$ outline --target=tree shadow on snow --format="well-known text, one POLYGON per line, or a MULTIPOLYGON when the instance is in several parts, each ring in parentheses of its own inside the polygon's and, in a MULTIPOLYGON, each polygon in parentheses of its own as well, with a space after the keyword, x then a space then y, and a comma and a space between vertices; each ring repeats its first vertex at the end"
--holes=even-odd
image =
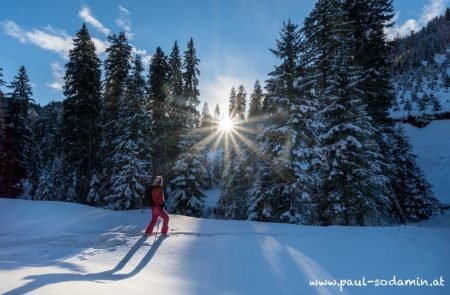
POLYGON ((32 280, 24 285, 7 292, 3 295, 24 294, 28 294, 46 285, 68 282, 79 281, 114 281, 123 280, 134 276, 140 272, 150 261, 154 256, 165 237, 159 237, 139 263, 131 272, 124 274, 116 274, 116 272, 121 271, 146 240, 146 237, 141 237, 122 259, 113 269, 102 272, 89 274, 65 273, 57 273, 37 275, 33 275, 22 278, 25 280, 32 280))
POLYGON ((51 265, 74 272, 82 272, 83 268, 79 265, 64 261, 66 258, 78 255, 81 260, 85 260, 87 256, 91 256, 97 253, 107 251, 111 252, 116 250, 120 246, 128 245, 131 238, 142 235, 140 233, 136 233, 134 228, 127 227, 114 228, 105 232, 101 231, 66 231, 59 235, 43 237, 29 237, 20 234, 0 233, 0 270, 8 271, 18 269, 25 267, 46 267, 51 265), (82 251, 84 250, 91 249, 88 251, 82 251))

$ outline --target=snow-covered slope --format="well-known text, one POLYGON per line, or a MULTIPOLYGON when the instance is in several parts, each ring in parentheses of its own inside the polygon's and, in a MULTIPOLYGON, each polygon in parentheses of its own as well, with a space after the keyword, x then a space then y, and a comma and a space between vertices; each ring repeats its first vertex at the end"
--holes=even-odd
POLYGON ((391 112, 392 118, 405 118, 409 116, 420 117, 419 121, 430 121, 425 117, 434 116, 443 116, 449 119, 450 105, 450 23, 449 20, 450 15, 450 9, 447 8, 445 14, 432 20, 423 28, 419 31, 399 39, 394 40, 391 54, 393 83, 397 97, 397 99, 394 103, 391 112))
POLYGON ((0 294, 7 294, 192 294, 449 294, 450 263, 450 215, 444 215, 421 224, 395 227, 312 227, 239 221, 229 221, 198 219, 172 215, 170 237, 163 239, 145 238, 141 235, 148 221, 149 212, 132 211, 118 212, 67 203, 0 199, 0 294), (442 277, 444 286, 374 287, 377 279, 379 285, 391 282, 394 276, 397 283, 406 279, 427 279, 429 283, 442 277), (309 280, 365 280, 366 287, 343 287, 342 292, 338 286, 311 287, 309 280))
POLYGON ((443 203, 450 204, 450 120, 440 120, 432 122, 424 128, 418 128, 405 123, 405 128, 406 134, 409 138, 412 145, 414 154, 417 155, 417 163, 424 171, 427 179, 432 185, 436 197, 443 203))

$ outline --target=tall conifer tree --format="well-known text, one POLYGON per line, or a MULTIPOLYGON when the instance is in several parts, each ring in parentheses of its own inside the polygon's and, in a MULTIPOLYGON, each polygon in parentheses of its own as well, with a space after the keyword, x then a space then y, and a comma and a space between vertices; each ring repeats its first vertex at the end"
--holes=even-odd
MULTIPOLYGON (((90 198, 100 198, 102 205, 108 208, 117 210, 132 209, 139 207, 141 204, 140 198, 151 179, 152 163, 151 155, 152 151, 151 145, 153 141, 151 132, 152 128, 151 115, 148 111, 147 102, 145 95, 145 80, 142 74, 143 68, 140 56, 136 56, 133 61, 133 65, 130 73, 125 83, 125 87, 119 101, 119 110, 117 119, 114 125, 119 135, 114 142, 114 148, 112 156, 106 160, 111 163, 111 169, 109 190, 107 194, 99 196, 95 194, 95 191, 91 191, 90 198)), ((95 179, 93 179, 93 186, 96 187, 95 179)))
POLYGON ((196 108, 200 103, 199 97, 200 93, 198 87, 199 82, 198 77, 200 75, 200 71, 198 68, 200 60, 197 58, 196 51, 193 39, 191 38, 187 45, 187 49, 184 53, 183 70, 184 96, 186 100, 186 110, 188 115, 187 120, 187 124, 189 128, 198 127, 200 116, 196 108))
POLYGON ((169 122, 167 108, 167 76, 168 70, 167 57, 161 48, 157 47, 151 61, 148 77, 148 90, 150 101, 150 106, 153 117, 155 135, 154 140, 155 144, 154 148, 153 161, 154 174, 165 174, 162 172, 167 172, 168 158, 167 150, 168 144, 167 139, 169 122))
POLYGON ((66 65, 64 92, 66 98, 63 103, 64 108, 62 126, 62 133, 64 161, 64 170, 67 177, 64 183, 67 187, 62 191, 66 191, 67 201, 78 201, 84 203, 89 191, 89 185, 95 163, 95 158, 98 148, 98 140, 99 130, 98 126, 100 111, 101 78, 100 61, 95 52, 95 46, 92 40, 85 24, 83 24, 81 28, 76 34, 73 40, 74 47, 69 51, 69 61, 66 65))
POLYGON ((98 182, 100 187, 90 186, 89 201, 94 204, 101 199, 92 197, 93 193, 103 196, 107 196, 111 194, 112 188, 114 181, 111 177, 115 168, 112 160, 116 155, 114 154, 116 145, 118 140, 122 135, 116 125, 119 118, 120 106, 120 100, 123 96, 125 89, 125 84, 130 68, 131 53, 132 49, 129 44, 125 33, 121 32, 118 36, 114 34, 108 37, 110 45, 106 50, 107 56, 104 63, 105 71, 104 93, 101 108, 101 137, 98 169, 92 179, 92 183, 98 182))
MULTIPOLYGON (((218 214, 227 219, 247 219, 248 207, 247 189, 251 186, 251 182, 254 171, 250 161, 250 150, 238 135, 232 130, 225 133, 225 145, 223 167, 223 172, 221 178, 221 193, 218 205, 218 214)), ((246 94, 244 86, 240 85, 236 94, 233 86, 229 102, 232 113, 234 124, 245 126, 246 106, 246 94)))
POLYGON ((186 126, 186 117, 187 113, 186 106, 186 100, 183 94, 184 92, 183 82, 182 63, 181 57, 178 45, 179 44, 175 41, 170 55, 168 59, 168 71, 167 75, 168 89, 167 105, 169 122, 168 131, 168 156, 171 161, 181 152, 178 147, 178 142, 182 131, 186 126))
MULTIPOLYGON (((28 115, 29 106, 32 101, 32 91, 28 75, 24 66, 21 66, 17 74, 8 86, 11 90, 5 116, 5 151, 8 158, 4 165, 2 185, 6 194, 10 197, 15 197, 24 192, 24 186, 25 182, 30 181, 32 171, 36 165, 35 158, 31 156, 36 154, 36 145, 34 141, 33 132, 31 121, 28 115)), ((35 183, 37 179, 32 180, 35 183)))
POLYGON ((249 110, 248 117, 251 118, 260 116, 262 113, 263 93, 259 80, 257 80, 254 85, 254 88, 252 93, 250 96, 249 110))
POLYGON ((308 182, 307 174, 302 169, 301 163, 305 162, 297 148, 305 139, 300 136, 299 129, 308 127, 297 113, 299 109, 299 90, 296 84, 300 77, 300 72, 297 64, 301 54, 301 36, 298 26, 289 21, 284 23, 279 38, 276 42, 276 49, 270 50, 281 62, 271 73, 266 87, 267 92, 264 103, 264 112, 267 117, 266 124, 262 135, 259 139, 262 151, 260 158, 257 176, 255 182, 257 186, 250 192, 249 219, 268 221, 296 223, 307 223, 305 207, 310 197, 310 185, 298 185, 297 180, 301 180, 303 184, 308 182))
POLYGON ((344 224, 349 225, 380 224, 388 216, 391 204, 386 178, 383 174, 383 156, 380 151, 380 147, 374 138, 378 131, 367 111, 367 105, 363 97, 364 91, 357 88, 364 76, 364 71, 356 62, 353 54, 355 45, 352 41, 351 24, 344 12, 341 0, 318 0, 314 9, 306 20, 304 30, 308 51, 306 64, 313 64, 308 70, 312 78, 308 81, 312 95, 316 94, 320 104, 320 144, 324 162, 319 172, 320 178, 320 190, 313 198, 319 220, 323 224, 344 224))

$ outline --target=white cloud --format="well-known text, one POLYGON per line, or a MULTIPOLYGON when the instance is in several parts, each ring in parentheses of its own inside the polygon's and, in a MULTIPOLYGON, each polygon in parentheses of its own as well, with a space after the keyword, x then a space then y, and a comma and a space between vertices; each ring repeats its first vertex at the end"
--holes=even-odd
MULTIPOLYGON (((11 21, 2 22, 5 33, 17 39, 22 43, 31 43, 36 45, 43 49, 57 53, 66 60, 67 60, 69 52, 73 47, 72 36, 67 35, 64 31, 48 26, 43 30, 34 28, 29 31, 25 30, 15 23, 11 21)), ((109 45, 106 41, 103 41, 96 38, 91 38, 96 48, 96 53, 100 54, 104 53, 109 45)))
POLYGON ((60 30, 56 30, 52 27, 48 26, 45 31, 38 29, 32 29, 31 31, 27 31, 23 29, 18 25, 11 21, 6 21, 2 23, 5 33, 17 39, 22 43, 26 43, 28 42, 36 45, 43 49, 55 52, 62 56, 62 57, 67 58, 69 51, 73 46, 72 37, 68 35, 64 32, 60 30))
POLYGON ((96 38, 91 37, 92 40, 96 48, 96 53, 99 55, 106 52, 106 50, 109 46, 109 44, 105 41, 100 40, 96 38))
POLYGON ((119 6, 119 10, 124 13, 128 15, 130 14, 129 10, 124 7, 120 5, 119 6))
POLYGON ((125 31, 126 34, 129 40, 130 38, 130 41, 133 37, 133 35, 131 32, 131 25, 130 12, 125 7, 121 6, 119 6, 119 18, 116 19, 116 24, 125 31))
POLYGON ((110 30, 107 28, 98 20, 93 16, 89 7, 85 5, 84 4, 82 8, 79 12, 78 15, 82 20, 91 25, 103 34, 108 35, 110 34, 110 30))
POLYGON ((421 18, 422 23, 426 23, 430 21, 444 12, 446 7, 445 4, 445 0, 430 0, 432 1, 423 8, 423 12, 421 18))
POLYGON ((132 47, 132 54, 135 55, 140 55, 141 57, 144 68, 148 68, 148 65, 149 67, 151 61, 152 55, 149 55, 145 49, 139 49, 133 46, 132 47))
MULTIPOLYGON (((402 37, 408 35, 413 31, 415 32, 419 30, 427 24, 431 20, 440 15, 442 15, 446 7, 445 0, 430 0, 429 3, 424 6, 419 20, 413 19, 409 19, 404 23, 400 25, 395 25, 392 27, 387 29, 387 35, 390 40, 398 36, 402 37)), ((394 18, 394 21, 398 20, 399 12, 397 12, 394 18)))
POLYGON ((2 21, 3 28, 5 33, 17 39, 22 43, 26 43, 26 32, 22 29, 15 23, 11 21, 7 20, 3 22, 2 21))
POLYGON ((407 35, 411 33, 412 31, 417 32, 420 28, 421 27, 418 22, 414 19, 410 19, 400 26, 397 25, 393 27, 388 29, 387 33, 388 37, 388 39, 393 39, 396 37, 402 37, 407 35))
POLYGON ((55 52, 59 54, 65 58, 68 56, 69 50, 73 48, 72 37, 65 34, 58 35, 54 35, 37 29, 33 29, 32 31, 26 32, 27 40, 32 43, 44 49, 49 50, 55 52))
POLYGON ((55 62, 56 63, 51 63, 50 66, 52 71, 53 81, 52 83, 47 83, 47 87, 48 86, 54 90, 58 91, 62 91, 63 89, 64 79, 63 81, 64 75, 64 69, 60 64, 55 62))

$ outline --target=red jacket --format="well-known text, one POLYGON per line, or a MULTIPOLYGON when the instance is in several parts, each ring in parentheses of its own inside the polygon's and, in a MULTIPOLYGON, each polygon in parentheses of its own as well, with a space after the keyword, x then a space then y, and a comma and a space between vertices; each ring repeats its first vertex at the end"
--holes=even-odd
POLYGON ((156 206, 161 206, 164 202, 165 201, 164 194, 163 190, 161 186, 155 186, 152 190, 152 198, 155 205, 156 206))

